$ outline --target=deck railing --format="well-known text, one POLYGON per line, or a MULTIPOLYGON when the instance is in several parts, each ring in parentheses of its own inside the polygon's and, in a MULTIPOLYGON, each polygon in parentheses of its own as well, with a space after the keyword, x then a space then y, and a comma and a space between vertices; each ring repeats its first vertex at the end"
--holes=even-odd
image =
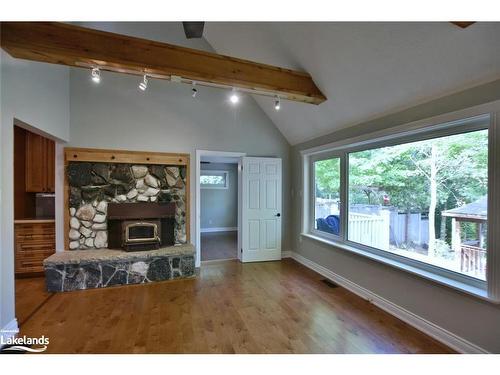
POLYGON ((486 249, 481 248, 473 246, 461 244, 460 262, 461 272, 471 274, 476 276, 485 275, 486 271, 486 249))
POLYGON ((381 211, 380 215, 373 215, 349 212, 349 219, 348 228, 349 236, 349 240, 372 247, 384 250, 389 250, 389 215, 390 215, 389 211, 381 211))

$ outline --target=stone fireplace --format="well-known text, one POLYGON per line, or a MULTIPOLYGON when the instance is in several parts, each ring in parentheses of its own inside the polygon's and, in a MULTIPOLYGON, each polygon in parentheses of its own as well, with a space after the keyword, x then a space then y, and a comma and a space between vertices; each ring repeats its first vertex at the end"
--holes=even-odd
MULTIPOLYGON (((172 203, 173 231, 173 239, 175 244, 186 244, 186 166, 164 165, 152 165, 121 163, 97 163, 70 161, 66 169, 69 192, 69 212, 70 216, 68 232, 69 250, 81 250, 101 248, 108 248, 109 234, 108 205, 129 204, 133 203, 161 205, 172 203)), ((112 248, 117 248, 115 243, 112 248)))
POLYGON ((56 292, 155 282, 180 278, 195 277, 195 247, 189 243, 189 154, 136 152, 132 151, 65 148, 66 177, 65 184, 65 198, 68 206, 65 217, 65 225, 67 229, 66 246, 70 251, 57 252, 44 260, 47 291, 56 292))

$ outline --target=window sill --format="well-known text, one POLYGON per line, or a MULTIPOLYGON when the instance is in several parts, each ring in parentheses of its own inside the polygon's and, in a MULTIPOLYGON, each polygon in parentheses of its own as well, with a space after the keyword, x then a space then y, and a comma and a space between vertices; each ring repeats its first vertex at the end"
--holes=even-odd
POLYGON ((500 301, 489 297, 487 290, 477 287, 437 274, 391 259, 348 245, 344 243, 334 241, 311 234, 307 233, 301 233, 301 236, 318 242, 356 254, 375 261, 412 274, 459 291, 494 304, 500 304, 500 301))

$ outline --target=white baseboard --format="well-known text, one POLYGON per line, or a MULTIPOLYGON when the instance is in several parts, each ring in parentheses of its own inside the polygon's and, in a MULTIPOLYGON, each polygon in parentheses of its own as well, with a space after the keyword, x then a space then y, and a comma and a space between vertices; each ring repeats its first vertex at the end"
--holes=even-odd
POLYGON ((19 331, 17 319, 15 318, 12 320, 0 330, 1 341, 0 342, 5 342, 10 338, 16 336, 19 331))
MULTIPOLYGON (((488 351, 421 317, 407 310, 355 283, 310 260, 295 252, 291 251, 282 253, 289 253, 289 257, 293 259, 323 276, 331 280, 355 294, 367 300, 383 310, 421 331, 437 340, 460 353, 475 354, 488 354, 488 351)), ((288 256, 282 255, 283 258, 288 256)))
POLYGON ((239 229, 236 227, 216 227, 212 228, 202 228, 200 229, 200 233, 204 233, 221 232, 232 231, 236 231, 239 229))
POLYGON ((292 251, 282 251, 281 253, 282 259, 285 258, 291 258, 292 256, 292 251))

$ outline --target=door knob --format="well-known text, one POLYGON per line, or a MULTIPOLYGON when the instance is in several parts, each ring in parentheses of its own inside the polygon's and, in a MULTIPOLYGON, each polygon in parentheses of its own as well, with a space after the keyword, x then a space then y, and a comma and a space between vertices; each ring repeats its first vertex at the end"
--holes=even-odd
POLYGON ((274 216, 280 217, 281 215, 282 214, 278 213, 274 216))

